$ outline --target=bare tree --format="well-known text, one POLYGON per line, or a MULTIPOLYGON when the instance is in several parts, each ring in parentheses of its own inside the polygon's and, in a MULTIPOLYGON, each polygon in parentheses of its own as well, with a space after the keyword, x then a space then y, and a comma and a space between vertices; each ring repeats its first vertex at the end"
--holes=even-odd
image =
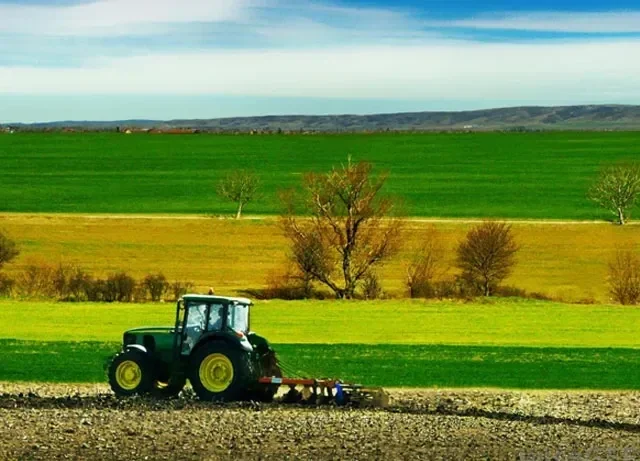
POLYGON ((640 194, 640 164, 622 164, 605 168, 600 174, 598 178, 589 191, 588 196, 589 198, 616 216, 617 221, 620 225, 624 225, 628 218, 630 209, 635 205, 637 199, 640 194))
POLYGON ((217 190, 218 194, 224 198, 237 204, 236 219, 240 219, 244 206, 254 199, 259 185, 259 179, 257 175, 249 171, 243 170, 239 170, 231 173, 226 176, 218 183, 217 190))
POLYGON ((304 177, 302 192, 282 195, 287 210, 282 218, 285 236, 291 241, 291 258, 300 270, 331 289, 338 298, 352 299, 360 282, 373 267, 382 263, 398 251, 401 221, 390 217, 393 209, 393 200, 379 196, 387 176, 372 177, 372 166, 364 161, 353 165, 349 159, 348 164, 325 174, 309 174, 304 177), (301 204, 303 213, 310 215, 310 218, 296 218, 296 204, 301 204))
POLYGON ((505 223, 488 221, 472 228, 467 234, 465 239, 459 244, 457 251, 456 266, 462 270, 461 278, 478 288, 484 296, 490 296, 501 281, 505 279, 511 272, 516 262, 515 255, 519 249, 512 234, 511 226, 505 223))
POLYGON ((609 264, 609 275, 608 279, 609 291, 614 300, 624 305, 636 305, 640 300, 640 257, 632 251, 628 250, 618 250, 614 258, 609 264))
POLYGON ((9 262, 19 255, 19 251, 15 242, 7 236, 4 232, 0 230, 0 270, 4 264, 9 262))
POLYGON ((444 272, 443 264, 444 256, 444 249, 438 233, 435 227, 431 226, 424 234, 420 245, 407 268, 407 275, 406 284, 409 292, 409 296, 413 298, 422 297, 428 297, 433 295, 433 282, 436 276, 442 275, 444 272))

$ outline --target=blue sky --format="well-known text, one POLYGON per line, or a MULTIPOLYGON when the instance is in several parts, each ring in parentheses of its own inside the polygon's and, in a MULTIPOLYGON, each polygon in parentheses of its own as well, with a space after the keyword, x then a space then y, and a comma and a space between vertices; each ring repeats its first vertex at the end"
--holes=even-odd
POLYGON ((562 0, 499 0, 479 1, 353 0, 349 1, 257 0, 0 0, 0 123, 21 121, 201 118, 251 115, 353 113, 474 109, 503 106, 614 103, 640 105, 640 0, 584 1, 562 0))

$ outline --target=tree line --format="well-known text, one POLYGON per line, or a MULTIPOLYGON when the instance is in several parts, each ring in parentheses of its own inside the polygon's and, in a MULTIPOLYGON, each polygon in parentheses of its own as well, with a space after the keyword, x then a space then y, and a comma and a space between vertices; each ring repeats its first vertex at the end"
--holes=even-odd
MULTIPOLYGON (((326 173, 305 174, 299 187, 280 192, 283 209, 280 218, 281 228, 289 243, 288 264, 283 273, 270 275, 267 285, 272 297, 313 297, 318 285, 340 299, 377 298, 383 295, 377 269, 398 253, 402 246, 404 221, 398 201, 384 194, 383 189, 388 177, 386 173, 375 175, 369 162, 352 162, 349 157, 345 164, 335 167, 326 173)), ((443 267, 444 253, 436 229, 430 229, 423 237, 421 246, 407 265, 406 287, 409 297, 457 297, 490 296, 502 293, 519 295, 524 291, 500 286, 511 273, 516 265, 519 246, 508 223, 488 220, 471 228, 455 250, 456 277, 446 279, 443 267)), ((161 299, 170 290, 178 297, 184 282, 168 283, 162 274, 149 275, 139 283, 121 272, 104 279, 96 278, 77 268, 54 268, 46 266, 28 266, 17 282, 0 273, 0 294, 11 292, 16 284, 27 296, 41 284, 52 289, 37 289, 41 292, 57 293, 60 298, 73 294, 74 300, 131 301, 136 291, 138 298, 161 299)), ((640 167, 633 165, 618 165, 604 169, 589 191, 589 197, 612 212, 620 225, 627 223, 629 212, 640 193, 640 167)), ((640 258, 632 252, 619 252, 609 266, 609 284, 612 297, 623 304, 640 303, 640 258)), ((250 171, 237 171, 221 179, 217 189, 219 194, 237 204, 236 218, 241 218, 244 207, 255 198, 259 185, 259 177, 250 171)), ((20 254, 16 243, 0 230, 0 268, 20 254)))
MULTIPOLYGON (((399 217, 397 203, 381 193, 388 175, 372 175, 372 165, 366 162, 352 163, 349 157, 347 163, 324 174, 308 173, 299 188, 285 191, 280 195, 284 210, 280 219, 283 231, 290 243, 289 258, 291 265, 284 273, 270 278, 271 296, 312 297, 314 284, 319 284, 330 290, 338 298, 354 298, 359 287, 363 298, 379 297, 382 290, 375 269, 397 253, 401 247, 403 222, 399 217)), ((406 287, 410 297, 443 297, 490 296, 498 293, 501 283, 513 272, 519 247, 515 240, 511 226, 504 222, 486 221, 471 228, 456 250, 455 265, 459 273, 454 279, 442 280, 443 251, 433 229, 424 236, 422 246, 407 268, 406 287)), ((610 166, 603 169, 588 191, 587 197, 614 215, 617 223, 624 226, 640 194, 640 165, 631 163, 610 166)), ((640 259, 631 252, 620 251, 609 265, 609 286, 612 299, 623 304, 634 304, 640 301, 640 259)), ((254 173, 239 171, 222 180, 218 188, 220 195, 238 204, 236 218, 240 218, 243 207, 252 200, 259 186, 259 178, 254 173)), ((522 290, 505 290, 521 295, 522 290)), ((535 297, 545 298, 539 292, 535 297)))

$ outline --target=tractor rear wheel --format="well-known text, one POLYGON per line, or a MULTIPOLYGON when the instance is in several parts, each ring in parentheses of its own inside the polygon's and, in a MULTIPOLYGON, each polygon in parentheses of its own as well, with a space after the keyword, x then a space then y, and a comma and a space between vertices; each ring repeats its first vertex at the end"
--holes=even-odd
POLYGON ((108 374, 110 387, 117 396, 129 396, 137 394, 143 394, 150 391, 153 383, 152 369, 151 364, 147 356, 142 351, 132 350, 127 350, 115 356, 110 365, 108 374))
POLYGON ((212 401, 230 401, 241 400, 246 396, 250 384, 251 368, 248 354, 225 343, 215 341, 204 345, 195 351, 190 365, 189 378, 194 391, 201 400, 212 401))

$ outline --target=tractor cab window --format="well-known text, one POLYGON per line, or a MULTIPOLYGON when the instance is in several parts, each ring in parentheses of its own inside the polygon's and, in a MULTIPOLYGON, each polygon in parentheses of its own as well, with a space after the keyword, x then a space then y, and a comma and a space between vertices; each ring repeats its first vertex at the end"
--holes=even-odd
POLYGON ((249 330, 249 305, 244 304, 229 305, 227 325, 231 328, 236 331, 247 333, 249 330))
POLYGON ((196 328, 200 330, 205 330, 207 304, 201 303, 191 303, 188 305, 187 324, 187 328, 196 328))
POLYGON ((208 331, 216 331, 222 329, 223 311, 223 304, 211 304, 210 307, 209 320, 208 327, 208 331))

